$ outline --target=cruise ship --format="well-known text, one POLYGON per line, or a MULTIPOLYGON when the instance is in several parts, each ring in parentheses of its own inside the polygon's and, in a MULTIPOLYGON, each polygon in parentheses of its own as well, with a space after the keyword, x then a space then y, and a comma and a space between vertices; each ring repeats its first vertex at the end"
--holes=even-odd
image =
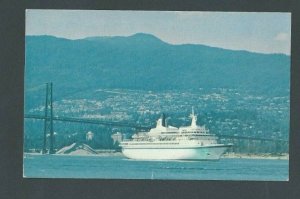
POLYGON ((127 158, 141 160, 219 160, 220 158, 232 144, 222 144, 218 143, 218 137, 215 135, 210 133, 208 129, 204 126, 197 126, 197 117, 192 109, 191 120, 191 125, 177 128, 166 124, 165 116, 163 116, 158 120, 155 128, 153 128, 148 132, 139 132, 133 135, 132 139, 124 140, 119 144, 122 149, 122 152, 127 158))

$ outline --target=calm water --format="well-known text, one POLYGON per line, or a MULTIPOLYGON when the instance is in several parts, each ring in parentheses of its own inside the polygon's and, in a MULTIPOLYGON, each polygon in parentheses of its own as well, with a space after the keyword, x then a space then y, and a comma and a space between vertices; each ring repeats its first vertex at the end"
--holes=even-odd
POLYGON ((222 159, 219 161, 144 161, 130 160, 123 157, 115 156, 110 157, 88 156, 73 156, 51 155, 34 155, 26 154, 24 157, 24 176, 31 178, 87 178, 122 179, 161 179, 194 180, 251 180, 284 181, 288 180, 288 160, 233 159, 222 159))

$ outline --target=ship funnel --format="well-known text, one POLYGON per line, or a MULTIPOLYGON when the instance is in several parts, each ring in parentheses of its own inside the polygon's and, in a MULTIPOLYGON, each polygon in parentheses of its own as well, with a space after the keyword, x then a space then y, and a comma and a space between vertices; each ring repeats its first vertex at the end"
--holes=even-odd
POLYGON ((161 115, 162 122, 162 126, 165 127, 166 125, 166 117, 164 113, 161 115))

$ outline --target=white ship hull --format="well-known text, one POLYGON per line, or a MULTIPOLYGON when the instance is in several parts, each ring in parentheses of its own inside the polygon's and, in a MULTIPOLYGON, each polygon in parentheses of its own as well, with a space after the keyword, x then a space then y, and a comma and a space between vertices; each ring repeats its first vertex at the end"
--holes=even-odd
POLYGON ((131 159, 144 160, 219 160, 222 154, 226 153, 224 152, 232 145, 219 145, 217 146, 206 146, 191 148, 181 148, 177 147, 171 148, 143 148, 145 147, 137 148, 122 148, 122 153, 127 157, 131 159))

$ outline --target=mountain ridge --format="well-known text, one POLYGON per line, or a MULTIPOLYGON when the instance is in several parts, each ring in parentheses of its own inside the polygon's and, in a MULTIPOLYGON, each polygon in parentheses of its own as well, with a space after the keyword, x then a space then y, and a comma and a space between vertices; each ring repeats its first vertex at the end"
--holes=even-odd
POLYGON ((28 87, 49 81, 53 82, 63 93, 66 89, 99 88, 121 88, 151 90, 182 89, 193 89, 201 87, 207 88, 218 87, 224 87, 246 89, 262 92, 270 92, 281 93, 289 87, 290 56, 282 54, 268 54, 252 52, 241 50, 231 50, 198 44, 181 44, 177 45, 169 44, 150 34, 140 33, 131 36, 101 37, 96 37, 73 40, 51 36, 26 36, 26 59, 25 82, 28 87))
POLYGON ((174 44, 166 42, 159 38, 154 35, 147 33, 135 33, 135 34, 127 36, 92 36, 76 39, 69 39, 67 38, 50 35, 26 35, 25 38, 36 37, 43 37, 54 38, 63 40, 76 41, 93 41, 91 42, 99 41, 103 41, 113 39, 125 39, 129 38, 146 37, 151 38, 154 40, 156 40, 169 45, 176 46, 203 46, 205 47, 217 49, 230 51, 237 52, 243 52, 256 54, 267 55, 280 55, 288 57, 290 57, 291 56, 283 53, 273 53, 259 52, 242 49, 232 49, 223 47, 213 46, 205 44, 197 43, 190 43, 174 44))

